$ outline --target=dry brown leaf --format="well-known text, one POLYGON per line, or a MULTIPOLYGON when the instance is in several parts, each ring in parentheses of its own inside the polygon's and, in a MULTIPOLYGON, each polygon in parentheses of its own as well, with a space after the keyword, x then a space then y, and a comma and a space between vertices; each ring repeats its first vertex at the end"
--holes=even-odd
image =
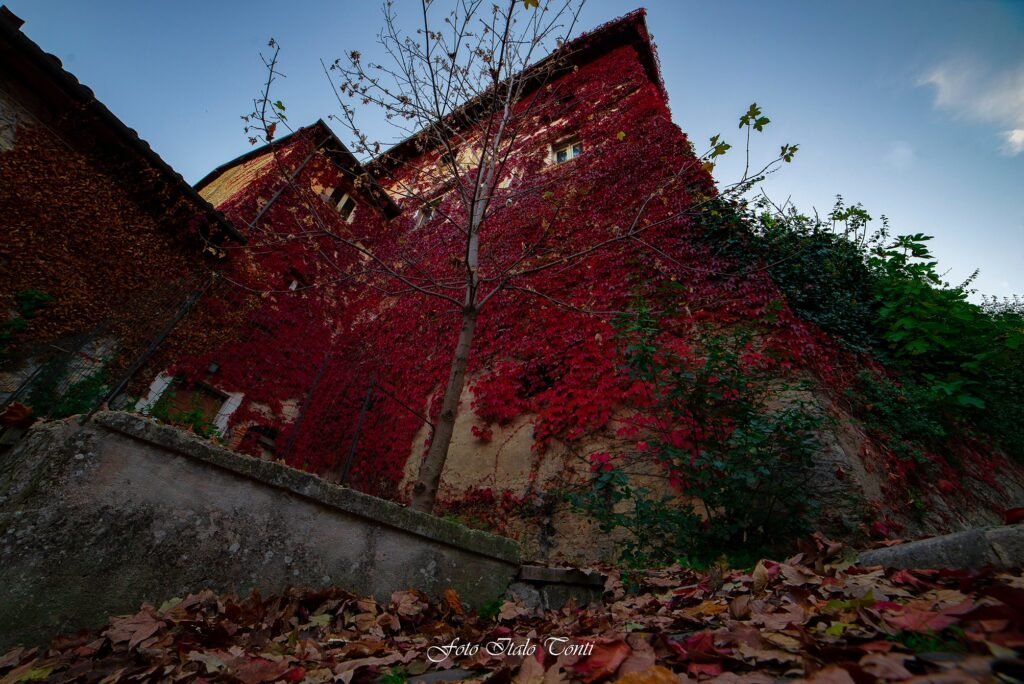
POLYGON ((333 671, 339 681, 350 682, 356 670, 363 667, 379 667, 402 662, 403 656, 396 651, 385 656, 355 659, 345 661, 336 665, 333 669, 333 671))
POLYGON ((749 617, 751 613, 751 608, 750 606, 751 598, 749 594, 743 594, 734 598, 730 603, 728 609, 731 617, 735 620, 743 620, 749 617))
POLYGON ((814 675, 806 680, 797 680, 800 681, 812 682, 816 684, 855 684, 854 680, 846 670, 837 666, 829 666, 814 674, 814 675))
POLYGON ((103 634, 115 644, 128 641, 128 649, 133 648, 157 632, 164 624, 163 620, 157 618, 147 611, 143 611, 135 615, 115 617, 111 619, 111 626, 103 634))
POLYGON ((718 615, 728 610, 728 605, 714 600, 704 600, 700 604, 682 610, 681 613, 689 617, 710 616, 718 615))
POLYGON ((650 637, 634 633, 627 638, 627 643, 632 651, 619 668, 617 673, 620 679, 626 674, 646 671, 656 665, 657 655, 649 641, 650 637))
POLYGON ((904 666, 905 661, 913 660, 912 656, 895 653, 874 653, 864 656, 859 662, 860 666, 868 673, 881 680, 887 681, 908 679, 914 676, 904 666))
POLYGON ((536 657, 529 656, 523 658, 518 672, 513 680, 517 684, 542 684, 545 676, 545 668, 542 663, 538 661, 536 657))
POLYGON ((515 619, 522 615, 528 614, 526 613, 530 612, 513 601, 505 601, 500 608, 498 615, 499 620, 506 621, 515 619))
POLYGON ((428 606, 419 593, 411 590, 399 591, 393 593, 391 599, 395 607, 396 612, 400 615, 410 617, 421 614, 428 606))
POLYGON ((617 681, 621 684, 678 684, 681 680, 674 672, 664 667, 654 665, 645 670, 638 672, 632 672, 619 677, 617 681))
POLYGON ((205 666, 207 674, 214 674, 222 670, 226 669, 227 662, 234 658, 226 653, 218 651, 193 651, 185 658, 189 661, 200 662, 205 666))
POLYGON ((445 590, 443 597, 445 602, 449 609, 457 615, 463 615, 463 607, 458 594, 455 589, 450 588, 445 590))
POLYGON ((795 586, 803 586, 808 584, 812 584, 816 585, 821 583, 822 579, 808 569, 796 565, 782 564, 780 567, 780 572, 787 582, 795 586))
POLYGON ((765 649, 752 646, 745 643, 740 643, 736 649, 736 653, 747 662, 750 664, 762 664, 770 662, 786 665, 799 663, 802 659, 800 655, 777 649, 765 649))
POLYGON ((763 562, 759 560, 752 573, 753 583, 751 588, 752 594, 758 594, 767 586, 768 580, 768 574, 763 562))
POLYGON ((771 632, 763 635, 764 640, 778 647, 791 652, 797 652, 801 650, 802 644, 799 639, 781 633, 771 632))
POLYGON ((9 651, 0 658, 0 669, 15 666, 23 659, 27 657, 31 657, 37 649, 34 648, 29 650, 19 646, 9 651))
POLYGON ((353 619, 353 623, 357 630, 361 632, 368 632, 378 627, 377 618, 373 613, 366 612, 355 615, 353 619))
POLYGON ((355 603, 358 610, 364 613, 370 613, 376 615, 378 611, 378 606, 375 600, 371 599, 358 599, 355 603))
POLYGON ((595 643, 591 655, 575 663, 572 668, 577 675, 585 682, 593 682, 603 679, 612 675, 631 652, 631 648, 622 640, 595 643))

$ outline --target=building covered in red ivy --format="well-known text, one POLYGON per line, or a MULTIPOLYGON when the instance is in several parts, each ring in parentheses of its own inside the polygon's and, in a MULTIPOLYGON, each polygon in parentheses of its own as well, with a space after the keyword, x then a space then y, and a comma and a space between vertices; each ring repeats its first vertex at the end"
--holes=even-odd
MULTIPOLYGON (((680 359, 697 358, 695 337, 711 329, 757 328, 737 363, 752 373, 805 380, 827 411, 839 412, 836 401, 863 363, 790 311, 765 269, 744 267, 732 246, 743 239, 728 218, 697 211, 717 196, 715 182, 672 117, 643 12, 633 12, 563 47, 567 66, 554 81, 526 92, 515 106, 528 114, 528 132, 516 141, 480 241, 483 278, 519 269, 480 314, 468 376, 440 495, 454 511, 473 510, 501 529, 527 510, 544 519, 527 534, 537 556, 556 550, 578 559, 593 554, 594 537, 576 533, 579 522, 548 494, 588 480, 615 455, 643 452, 652 428, 681 450, 698 450, 707 433, 729 425, 659 425, 651 414, 652 389, 629 372, 616 317, 647 301, 663 315, 658 344, 680 359), (620 239, 637 221, 643 224, 642 238, 620 239)), ((428 270, 438 282, 456 282, 464 267, 459 255, 460 236, 444 218, 461 200, 450 186, 424 187, 441 155, 411 138, 363 167, 321 121, 218 167, 196 189, 243 233, 246 246, 227 246, 228 262, 191 315, 176 328, 133 383, 138 410, 221 438, 232 448, 322 474, 372 494, 404 501, 431 437, 461 320, 459 308, 381 279, 375 258, 406 275, 428 270), (401 187, 423 188, 418 200, 404 199, 401 187)), ((833 515, 855 515, 880 503, 891 480, 888 463, 855 430, 830 442, 826 478, 840 493, 856 490, 860 502, 833 515)), ((642 473, 664 491, 681 484, 656 472, 642 473)), ((726 402, 735 387, 715 395, 726 402)))
MULTIPOLYGON (((242 450, 286 460, 291 465, 340 476, 347 467, 352 483, 371 492, 396 496, 410 462, 423 447, 425 429, 447 372, 459 318, 449 305, 405 293, 391 294, 371 282, 365 258, 350 242, 365 244, 375 254, 400 261, 413 251, 436 271, 457 273, 446 224, 440 218, 457 199, 451 188, 437 187, 428 208, 402 198, 396 188, 423 183, 424 169, 437 163, 437 153, 407 140, 364 169, 321 121, 219 167, 196 185, 199 193, 233 221, 250 243, 231 251, 231 268, 201 307, 213 313, 195 315, 165 345, 151 370, 159 372, 137 406, 211 421, 227 441, 242 450), (201 406, 202 417, 187 409, 201 406)), ((515 201, 499 199, 483 248, 493 260, 514 252, 543 226, 545 255, 599 243, 629 222, 658 179, 689 165, 687 181, 674 196, 660 199, 644 220, 657 221, 715 193, 715 184, 672 119, 642 12, 637 11, 569 44, 571 66, 554 86, 562 94, 533 113, 536 132, 521 139, 501 186, 515 201), (516 195, 516 190, 546 176, 545 191, 516 195)), ((615 336, 607 316, 588 314, 589 310, 624 311, 637 295, 654 294, 661 279, 678 281, 685 273, 672 267, 672 257, 695 257, 680 250, 690 220, 657 230, 669 253, 627 244, 601 250, 580 266, 523 280, 523 289, 554 294, 580 313, 519 289, 501 293, 483 320, 473 355, 471 389, 456 446, 479 448, 522 416, 530 415, 529 453, 542 454, 553 440, 572 440, 607 427, 626 388, 618 372, 615 336)), ((776 293, 767 291, 743 302, 753 313, 776 293)), ((740 317, 747 311, 733 301, 727 316, 740 317)))

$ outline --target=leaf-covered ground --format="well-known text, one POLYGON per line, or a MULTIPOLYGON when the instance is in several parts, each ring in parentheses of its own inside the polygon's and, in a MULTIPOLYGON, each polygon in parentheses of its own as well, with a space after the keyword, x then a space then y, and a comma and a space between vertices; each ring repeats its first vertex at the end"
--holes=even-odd
POLYGON ((838 682, 911 681, 920 682, 1023 681, 1024 672, 1024 578, 1021 573, 883 569, 852 567, 839 546, 819 537, 809 551, 782 562, 763 561, 747 572, 717 568, 701 573, 676 567, 624 577, 611 572, 601 603, 544 612, 510 601, 488 607, 489 618, 466 610, 453 590, 435 603, 416 590, 398 591, 385 604, 337 590, 289 592, 282 597, 240 599, 205 592, 115 618, 100 632, 57 637, 47 649, 16 648, 0 658, 0 684, 23 681, 84 682, 155 681, 203 682, 400 681, 409 678, 535 682, 584 681, 666 682, 675 681, 746 682, 800 681, 838 682))

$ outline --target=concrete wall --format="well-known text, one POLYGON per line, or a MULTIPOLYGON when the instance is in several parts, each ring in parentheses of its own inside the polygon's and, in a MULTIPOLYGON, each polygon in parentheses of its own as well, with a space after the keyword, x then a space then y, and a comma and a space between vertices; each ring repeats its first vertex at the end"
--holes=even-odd
POLYGON ((279 592, 289 585, 312 586, 340 585, 356 593, 386 598, 394 591, 412 586, 436 595, 453 586, 470 606, 500 597, 518 569, 519 551, 516 542, 476 531, 337 486, 297 470, 219 449, 186 433, 125 413, 102 413, 81 430, 71 422, 48 423, 34 429, 0 463, 0 651, 12 644, 42 641, 63 630, 100 626, 108 615, 135 611, 142 601, 158 602, 196 590, 279 592))

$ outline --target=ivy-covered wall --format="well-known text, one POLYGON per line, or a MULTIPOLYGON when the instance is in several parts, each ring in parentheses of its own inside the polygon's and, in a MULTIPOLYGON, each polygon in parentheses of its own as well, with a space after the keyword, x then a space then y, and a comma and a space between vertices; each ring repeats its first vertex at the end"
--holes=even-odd
MULTIPOLYGON (((844 397, 862 370, 881 370, 795 314, 748 242, 750 236, 732 207, 718 200, 714 181, 671 116, 664 87, 651 73, 648 38, 640 21, 641 46, 628 41, 604 50, 516 105, 531 118, 514 148, 481 238, 482 278, 494 278, 522 256, 524 244, 537 245, 520 270, 595 248, 584 257, 516 279, 481 312, 470 363, 470 377, 441 495, 453 515, 481 516, 493 528, 518 515, 552 523, 551 490, 576 487, 635 455, 650 453, 655 438, 681 458, 702 459, 709 444, 726 444, 743 426, 729 404, 776 387, 797 386, 837 426, 823 448, 843 455, 815 476, 834 485, 852 477, 863 479, 854 507, 824 511, 862 533, 889 536, 901 531, 894 510, 907 507, 900 492, 914 469, 924 481, 932 470, 896 458, 850 419, 844 397), (701 410, 667 414, 655 381, 630 370, 635 351, 620 324, 642 305, 658 315, 652 366, 682 377, 701 373, 701 410), (567 139, 581 142, 583 153, 565 164, 552 164, 551 145, 567 139), (722 360, 711 352, 723 341, 743 343, 724 356, 729 366, 720 374, 706 372, 722 360), (645 227, 641 240, 616 240, 631 224, 645 227), (840 520, 852 510, 863 512, 864 518, 840 520), (675 174, 678 180, 667 190, 661 181, 675 174)), ((361 491, 402 500, 430 438, 426 420, 435 419, 461 321, 457 307, 412 292, 381 276, 360 245, 396 269, 457 281, 463 271, 461 234, 442 218, 458 212, 459 194, 441 185, 433 190, 434 217, 418 226, 416 202, 399 199, 401 215, 388 219, 361 169, 341 171, 328 154, 315 152, 324 127, 313 125, 215 179, 204 190, 236 225, 245 227, 250 245, 232 250, 226 275, 148 371, 171 371, 245 397, 231 419, 231 441, 245 452, 266 455, 265 446, 243 436, 253 424, 273 430, 273 455, 293 466, 337 477, 343 474, 361 491), (339 186, 359 203, 350 223, 325 199, 339 186)), ((427 187, 438 153, 422 151, 369 165, 371 177, 386 188, 427 187)), ((685 490, 686 478, 668 468, 641 473, 669 493, 685 490)), ((747 404, 747 421, 765 404, 747 404)))
MULTIPOLYGON (((202 286, 216 265, 198 228, 206 225, 199 209, 188 199, 166 188, 163 194, 138 195, 138 166, 146 164, 131 152, 109 148, 101 155, 80 140, 96 122, 84 117, 76 126, 68 123, 72 112, 20 93, 17 83, 0 82, 0 103, 7 125, 0 153, 0 203, 3 238, 0 242, 0 368, 4 373, 6 392, 15 390, 27 368, 57 354, 79 352, 97 359, 86 359, 96 373, 104 374, 93 383, 98 393, 116 379, 142 351, 193 290, 202 286), (123 170, 123 175, 111 173, 111 167, 123 170)), ((37 414, 51 407, 36 394, 37 414)))

